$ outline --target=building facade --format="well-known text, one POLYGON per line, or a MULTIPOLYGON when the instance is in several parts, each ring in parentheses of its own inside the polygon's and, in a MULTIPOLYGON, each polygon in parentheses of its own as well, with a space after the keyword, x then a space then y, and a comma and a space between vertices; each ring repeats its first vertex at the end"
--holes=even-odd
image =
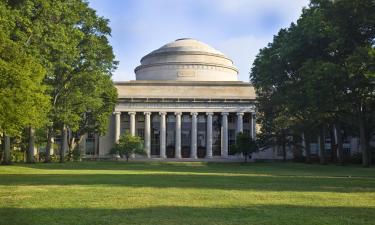
POLYGON ((254 138, 256 134, 255 117, 256 117, 254 88, 250 84, 238 80, 238 71, 234 66, 232 61, 221 52, 199 41, 192 39, 178 39, 152 52, 141 59, 141 65, 135 69, 136 80, 115 83, 119 96, 119 100, 111 119, 109 130, 105 136, 99 138, 97 145, 99 155, 104 157, 108 154, 113 144, 117 142, 123 133, 128 132, 133 135, 138 135, 144 140, 144 144, 147 154, 146 158, 203 159, 224 159, 237 157, 230 150, 230 146, 235 142, 235 137, 238 132, 243 132, 254 138))

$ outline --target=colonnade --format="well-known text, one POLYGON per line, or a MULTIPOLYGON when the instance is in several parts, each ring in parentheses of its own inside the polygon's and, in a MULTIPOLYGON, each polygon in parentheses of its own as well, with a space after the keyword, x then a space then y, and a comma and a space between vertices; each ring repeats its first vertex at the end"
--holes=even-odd
MULTIPOLYGON (((206 115, 206 158, 213 158, 213 153, 212 149, 213 141, 213 112, 207 112, 206 115)), ((228 112, 221 112, 222 135, 221 146, 221 158, 228 158, 228 146, 229 142, 228 137, 228 112)), ((191 112, 191 145, 190 158, 197 159, 197 120, 198 112, 191 112)), ((176 119, 175 126, 175 159, 181 159, 181 122, 182 112, 175 112, 174 114, 176 119)), ((166 118, 167 112, 158 112, 160 116, 160 158, 166 158, 166 118)), ((152 157, 151 156, 151 112, 144 112, 145 120, 144 132, 145 150, 148 158, 152 157)), ((115 118, 115 128, 114 141, 118 143, 121 133, 120 123, 121 125, 121 112, 114 112, 115 118)), ((236 133, 243 132, 243 122, 244 112, 237 112, 236 115, 237 119, 236 124, 236 133)), ((135 136, 135 118, 136 112, 127 112, 130 117, 130 134, 135 136)), ((251 113, 251 137, 254 138, 256 133, 255 128, 255 113, 251 113)))

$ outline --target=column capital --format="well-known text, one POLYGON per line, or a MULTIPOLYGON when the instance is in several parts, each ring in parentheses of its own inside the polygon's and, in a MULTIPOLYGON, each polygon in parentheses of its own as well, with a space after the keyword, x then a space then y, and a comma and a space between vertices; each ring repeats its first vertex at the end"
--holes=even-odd
POLYGON ((178 115, 182 115, 182 112, 175 112, 174 114, 177 116, 178 115))
POLYGON ((211 116, 215 113, 211 112, 206 112, 207 117, 208 116, 211 116))
POLYGON ((159 115, 163 115, 162 116, 167 114, 167 112, 159 112, 159 115))
POLYGON ((197 116, 198 114, 198 112, 191 112, 190 114, 193 116, 197 116))
POLYGON ((119 111, 115 111, 114 110, 113 115, 121 114, 121 112, 119 111))
POLYGON ((228 112, 222 112, 221 115, 226 116, 230 115, 229 114, 228 112))
POLYGON ((135 115, 137 113, 135 112, 128 112, 129 115, 135 115))
POLYGON ((244 112, 238 112, 235 114, 242 116, 244 115, 244 112))
POLYGON ((144 115, 151 115, 151 112, 144 112, 144 115))

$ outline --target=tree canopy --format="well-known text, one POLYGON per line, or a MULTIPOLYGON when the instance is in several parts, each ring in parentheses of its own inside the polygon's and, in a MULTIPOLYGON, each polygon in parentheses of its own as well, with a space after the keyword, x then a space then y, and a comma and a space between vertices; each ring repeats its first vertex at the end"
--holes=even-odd
MULTIPOLYGON (((370 162, 368 145, 370 136, 374 134, 374 120, 375 84, 374 68, 375 12, 375 2, 371 0, 340 0, 334 1, 312 0, 308 8, 304 9, 296 24, 292 23, 289 28, 280 30, 271 43, 265 48, 261 49, 254 62, 251 72, 251 80, 256 89, 258 97, 259 120, 262 125, 264 143, 300 133, 318 133, 323 144, 328 127, 340 127, 344 124, 356 128, 360 137, 364 166, 368 166, 370 162), (280 135, 285 132, 289 135, 280 135)), ((322 144, 320 156, 321 163, 325 163, 324 146, 322 144)))
MULTIPOLYGON (((108 126, 109 119, 117 100, 117 92, 111 79, 111 75, 117 64, 112 48, 108 41, 111 31, 108 25, 108 20, 97 15, 95 11, 88 6, 88 2, 83 0, 52 1, 46 0, 7 0, 0 3, 2 37, 1 38, 3 63, 0 68, 9 74, 15 72, 13 82, 23 82, 16 86, 21 90, 16 91, 15 100, 9 99, 15 107, 8 106, 8 110, 1 110, 0 115, 8 113, 16 118, 18 112, 23 112, 22 117, 30 119, 19 123, 14 119, 0 118, 4 123, 0 125, 0 129, 5 129, 5 126, 15 127, 19 130, 27 126, 34 127, 44 124, 48 129, 48 139, 47 150, 51 145, 51 139, 58 134, 62 135, 64 126, 70 131, 66 141, 70 144, 62 143, 63 146, 69 146, 71 151, 88 131, 104 135, 108 126), (28 105, 24 107, 19 104, 20 99, 27 101, 28 105)), ((12 95, 8 88, 13 86, 5 79, 1 80, 8 89, 2 89, 5 94, 12 95)))

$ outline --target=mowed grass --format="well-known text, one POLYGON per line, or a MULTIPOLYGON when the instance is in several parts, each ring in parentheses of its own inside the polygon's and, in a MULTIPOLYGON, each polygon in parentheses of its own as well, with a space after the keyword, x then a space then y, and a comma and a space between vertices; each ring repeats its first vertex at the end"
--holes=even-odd
POLYGON ((340 224, 375 224, 375 168, 368 169, 357 166, 341 167, 286 163, 250 163, 246 165, 230 163, 169 163, 79 162, 81 163, 45 164, 0 166, 0 223, 5 225, 18 224, 50 225, 57 224, 77 225, 82 224, 145 224, 149 225, 160 224, 258 224, 325 224, 329 225, 340 224))

